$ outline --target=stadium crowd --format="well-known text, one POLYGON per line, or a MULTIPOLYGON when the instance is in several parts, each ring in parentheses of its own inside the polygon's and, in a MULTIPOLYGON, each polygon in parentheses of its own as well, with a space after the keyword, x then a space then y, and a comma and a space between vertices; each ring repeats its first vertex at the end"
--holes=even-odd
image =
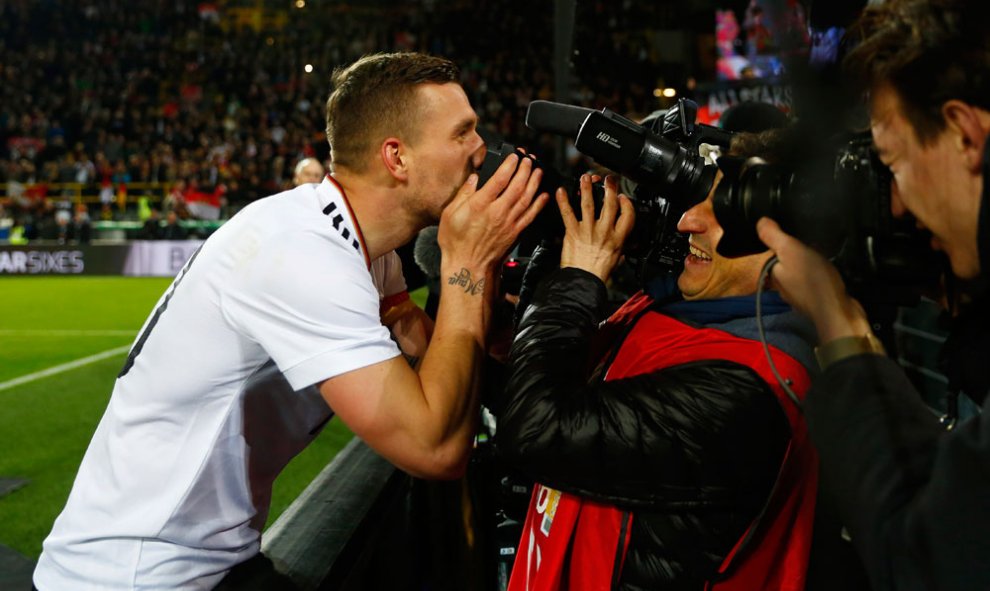
MULTIPOLYGON (((72 216, 109 220, 134 218, 135 208, 125 208, 128 196, 148 194, 183 217, 204 217, 184 208, 186 201, 206 204, 216 214, 230 215, 247 202, 292 186, 293 168, 302 157, 328 160, 323 104, 329 91, 329 74, 334 67, 373 51, 409 49, 449 56, 463 66, 463 84, 483 122, 508 138, 520 138, 526 106, 532 99, 552 99, 553 8, 501 2, 419 3, 399 6, 381 2, 336 4, 331 7, 285 9, 267 26, 256 28, 232 25, 237 3, 156 2, 135 4, 112 0, 52 0, 44 2, 19 1, 0 3, 0 180, 5 188, 0 209, 0 225, 24 224, 26 238, 51 238, 57 210, 70 210, 74 186, 100 199, 72 216)), ((576 34, 574 103, 609 107, 625 114, 643 114, 655 109, 656 53, 648 23, 658 21, 651 12, 663 9, 626 2, 581 5, 601 30, 596 35, 576 34)))

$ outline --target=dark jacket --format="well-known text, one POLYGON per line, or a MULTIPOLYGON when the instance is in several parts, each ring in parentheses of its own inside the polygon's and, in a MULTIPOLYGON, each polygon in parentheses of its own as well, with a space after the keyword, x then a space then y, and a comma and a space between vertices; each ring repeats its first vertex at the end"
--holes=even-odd
POLYGON ((170 224, 166 224, 161 230, 160 239, 165 240, 185 240, 188 236, 188 231, 177 222, 170 224))
MULTIPOLYGON (((542 285, 522 320, 511 354, 506 407, 498 422, 497 444, 509 461, 548 486, 637 510, 621 583, 624 589, 700 589, 764 505, 774 483, 790 435, 787 420, 769 386, 750 368, 723 360, 700 361, 606 383, 590 377, 593 342, 605 313, 605 287, 596 277, 573 268, 556 271, 542 285)), ((770 341, 801 360, 810 359, 811 347, 795 328, 808 326, 787 312, 768 324, 770 341)), ((704 324, 743 336, 755 331, 750 302, 749 313, 715 314, 704 324)), ((690 314, 692 305, 680 304, 680 313, 690 314)))
POLYGON ((837 496, 840 513, 865 564, 875 589, 952 591, 990 589, 990 398, 983 404, 983 413, 946 433, 894 360, 876 355, 859 355, 840 361, 829 368, 809 393, 806 415, 812 439, 819 450, 822 472, 837 496))

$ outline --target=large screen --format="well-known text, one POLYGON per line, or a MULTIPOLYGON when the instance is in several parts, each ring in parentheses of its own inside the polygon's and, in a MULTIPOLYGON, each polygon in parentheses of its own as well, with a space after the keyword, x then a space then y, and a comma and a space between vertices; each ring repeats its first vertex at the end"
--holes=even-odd
POLYGON ((716 10, 717 73, 719 80, 740 80, 778 77, 782 74, 786 56, 807 51, 809 38, 806 16, 803 6, 796 0, 750 0, 741 11, 738 7, 724 6, 716 10))

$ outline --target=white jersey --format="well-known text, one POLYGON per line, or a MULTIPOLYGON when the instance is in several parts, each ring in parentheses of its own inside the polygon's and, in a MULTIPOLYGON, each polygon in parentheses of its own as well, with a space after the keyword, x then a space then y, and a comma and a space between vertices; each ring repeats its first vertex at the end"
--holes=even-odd
POLYGON ((257 554, 269 507, 272 482, 287 462, 313 439, 333 413, 314 385, 328 378, 400 355, 379 317, 380 298, 406 284, 396 277, 394 252, 377 264, 378 286, 372 276, 359 230, 339 187, 329 178, 320 185, 307 184, 251 204, 212 235, 176 278, 144 325, 115 384, 111 399, 83 460, 66 506, 46 541, 33 580, 41 591, 69 589, 206 589, 214 587, 231 567, 257 554))

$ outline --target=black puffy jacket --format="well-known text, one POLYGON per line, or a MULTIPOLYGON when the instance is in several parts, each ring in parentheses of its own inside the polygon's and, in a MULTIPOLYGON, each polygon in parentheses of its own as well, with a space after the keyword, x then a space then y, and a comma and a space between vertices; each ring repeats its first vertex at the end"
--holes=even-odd
MULTIPOLYGON (((642 375, 605 382, 591 375, 590 347, 606 309, 605 287, 595 276, 576 269, 562 269, 552 274, 541 286, 523 318, 510 355, 510 370, 504 411, 499 418, 496 441, 503 457, 538 481, 552 487, 636 510, 630 545, 620 583, 621 589, 701 589, 764 505, 775 481, 790 435, 788 422, 768 385, 750 368, 723 360, 692 362, 642 375)), ((769 340, 783 336, 793 348, 794 334, 771 334, 769 340)))

